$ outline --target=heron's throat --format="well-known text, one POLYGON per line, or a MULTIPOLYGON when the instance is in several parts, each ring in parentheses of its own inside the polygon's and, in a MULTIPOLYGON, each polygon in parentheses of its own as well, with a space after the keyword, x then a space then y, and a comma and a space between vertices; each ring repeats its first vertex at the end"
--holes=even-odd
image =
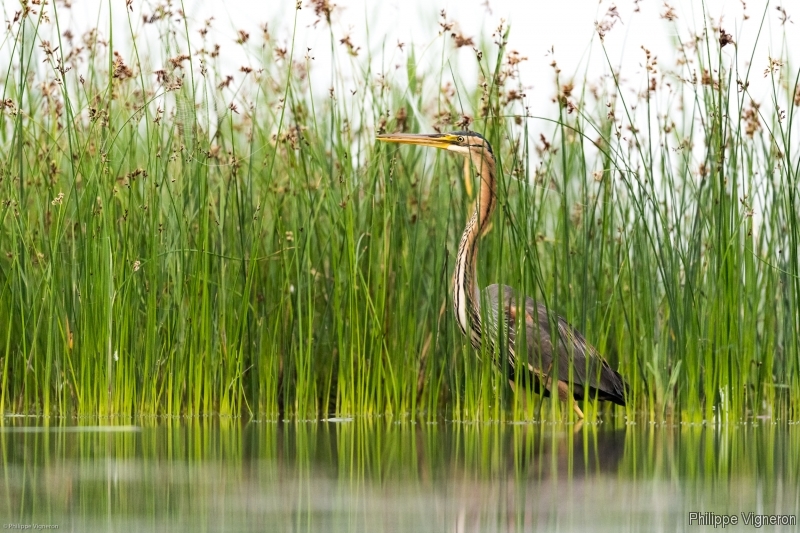
POLYGON ((480 348, 481 321, 480 316, 480 292, 477 283, 477 262, 478 240, 485 230, 496 203, 495 176, 495 163, 492 155, 484 151, 472 150, 469 156, 480 178, 478 201, 474 212, 468 221, 462 235, 457 255, 454 276, 454 307, 458 323, 462 332, 470 337, 473 346, 480 348))

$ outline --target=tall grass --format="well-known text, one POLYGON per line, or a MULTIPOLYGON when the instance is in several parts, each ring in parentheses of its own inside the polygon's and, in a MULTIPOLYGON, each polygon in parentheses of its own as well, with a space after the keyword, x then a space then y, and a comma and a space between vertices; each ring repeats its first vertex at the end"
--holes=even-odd
MULTIPOLYGON (((154 54, 139 48, 130 35, 73 37, 57 24, 64 6, 53 5, 49 18, 30 9, 9 27, 1 48, 4 59, 0 255, 0 405, 5 412, 112 415, 217 413, 310 418, 339 415, 445 416, 469 420, 559 416, 557 402, 517 401, 488 357, 477 358, 453 321, 450 298, 454 250, 477 191, 458 159, 413 149, 375 146, 375 132, 476 129, 494 144, 500 170, 500 207, 480 248, 480 282, 509 284, 564 314, 631 384, 627 417, 725 420, 757 415, 794 416, 800 386, 797 143, 798 74, 786 54, 767 69, 774 88, 772 101, 752 103, 748 88, 754 58, 721 52, 719 28, 706 27, 692 33, 678 25, 678 64, 664 69, 642 50, 647 69, 634 98, 617 76, 577 81, 554 68, 553 113, 547 120, 528 116, 517 65, 525 58, 506 49, 507 28, 502 27, 473 54, 452 51, 461 41, 441 32, 443 53, 478 62, 478 79, 454 79, 452 63, 420 68, 416 49, 408 45, 404 68, 391 72, 371 71, 376 58, 334 35, 321 2, 321 27, 330 32, 333 61, 352 64, 361 77, 354 81, 335 74, 328 98, 315 97, 313 61, 293 44, 282 45, 267 32, 238 39, 251 64, 233 73, 204 35, 199 39, 164 5, 148 18, 163 38, 154 54)), ((141 28, 132 15, 131 36, 141 28)))

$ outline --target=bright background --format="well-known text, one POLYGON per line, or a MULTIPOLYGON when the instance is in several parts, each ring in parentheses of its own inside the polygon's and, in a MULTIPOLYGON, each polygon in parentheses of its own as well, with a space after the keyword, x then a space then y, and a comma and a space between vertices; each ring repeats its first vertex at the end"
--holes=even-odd
MULTIPOLYGON (((609 68, 595 30, 595 22, 602 19, 610 7, 616 5, 620 19, 604 41, 610 62, 621 71, 623 80, 644 83, 642 45, 661 58, 660 66, 671 68, 674 64, 674 42, 677 37, 688 39, 689 31, 702 32, 704 9, 715 24, 719 24, 738 42, 739 68, 747 68, 752 55, 751 93, 756 100, 769 97, 770 84, 759 82, 771 56, 781 56, 780 48, 800 49, 800 31, 791 17, 784 29, 778 7, 786 4, 790 18, 793 14, 792 2, 723 0, 671 0, 669 4, 678 18, 671 23, 661 16, 668 10, 664 2, 651 0, 619 0, 615 2, 587 0, 528 1, 508 0, 336 0, 332 20, 332 32, 339 59, 335 65, 331 59, 331 34, 325 22, 318 22, 312 5, 304 0, 295 25, 295 0, 246 1, 242 0, 191 0, 183 3, 193 44, 200 42, 198 30, 209 17, 214 17, 207 41, 221 44, 221 53, 235 75, 242 63, 258 69, 257 59, 247 56, 235 42, 238 29, 248 32, 254 40, 260 38, 262 25, 267 22, 270 33, 289 48, 295 34, 295 60, 312 57, 314 87, 321 93, 328 91, 331 67, 343 72, 359 67, 369 50, 376 74, 405 63, 412 45, 420 65, 448 63, 467 84, 475 81, 475 63, 470 46, 459 49, 446 46, 443 58, 438 24, 442 9, 462 34, 479 42, 481 35, 488 40, 502 18, 512 27, 508 47, 529 58, 519 66, 532 114, 545 114, 554 92, 552 61, 556 59, 564 77, 593 80, 609 68), (360 51, 353 62, 340 59, 347 56, 339 40, 347 36, 360 51)), ((62 27, 97 27, 103 36, 116 35, 115 47, 125 48, 131 32, 123 1, 74 0, 68 10, 61 1, 56 4, 62 27)), ((142 25, 141 16, 155 12, 158 3, 132 0, 131 22, 138 43, 156 45, 160 37, 149 33, 154 25, 142 25)), ((8 21, 18 5, 7 2, 2 7, 8 21)), ((737 49, 728 45, 722 52, 732 62, 737 49)), ((171 7, 176 12, 182 7, 179 2, 171 7)), ((800 21, 800 11, 794 15, 800 21)))

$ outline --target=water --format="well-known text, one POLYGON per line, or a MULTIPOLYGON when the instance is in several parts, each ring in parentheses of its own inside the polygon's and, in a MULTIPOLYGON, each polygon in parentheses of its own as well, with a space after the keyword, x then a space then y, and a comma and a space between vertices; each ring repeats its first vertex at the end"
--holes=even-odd
MULTIPOLYGON (((756 530, 743 522, 748 513, 785 515, 796 524, 800 511, 800 425, 767 421, 718 427, 585 424, 577 428, 564 424, 515 424, 393 423, 384 419, 278 423, 213 418, 106 421, 90 420, 75 426, 34 419, 5 418, 0 428, 3 479, 0 483, 0 520, 5 528, 28 524, 55 525, 62 531, 286 531, 301 532, 688 531, 697 530, 698 521, 690 522, 690 512, 702 513, 706 522, 736 516, 740 524, 724 531, 756 530)), ((798 531, 799 525, 763 526, 759 531, 798 531)))

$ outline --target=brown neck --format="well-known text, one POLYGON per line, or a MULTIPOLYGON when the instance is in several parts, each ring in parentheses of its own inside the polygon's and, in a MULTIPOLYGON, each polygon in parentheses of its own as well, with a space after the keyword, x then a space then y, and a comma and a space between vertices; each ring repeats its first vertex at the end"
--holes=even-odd
POLYGON ((462 332, 470 337, 473 346, 480 347, 480 295, 477 283, 477 262, 478 240, 485 229, 496 204, 495 163, 492 155, 480 148, 472 148, 469 156, 480 177, 478 201, 475 211, 467 223, 461 239, 457 255, 454 276, 454 306, 457 320, 462 332))

